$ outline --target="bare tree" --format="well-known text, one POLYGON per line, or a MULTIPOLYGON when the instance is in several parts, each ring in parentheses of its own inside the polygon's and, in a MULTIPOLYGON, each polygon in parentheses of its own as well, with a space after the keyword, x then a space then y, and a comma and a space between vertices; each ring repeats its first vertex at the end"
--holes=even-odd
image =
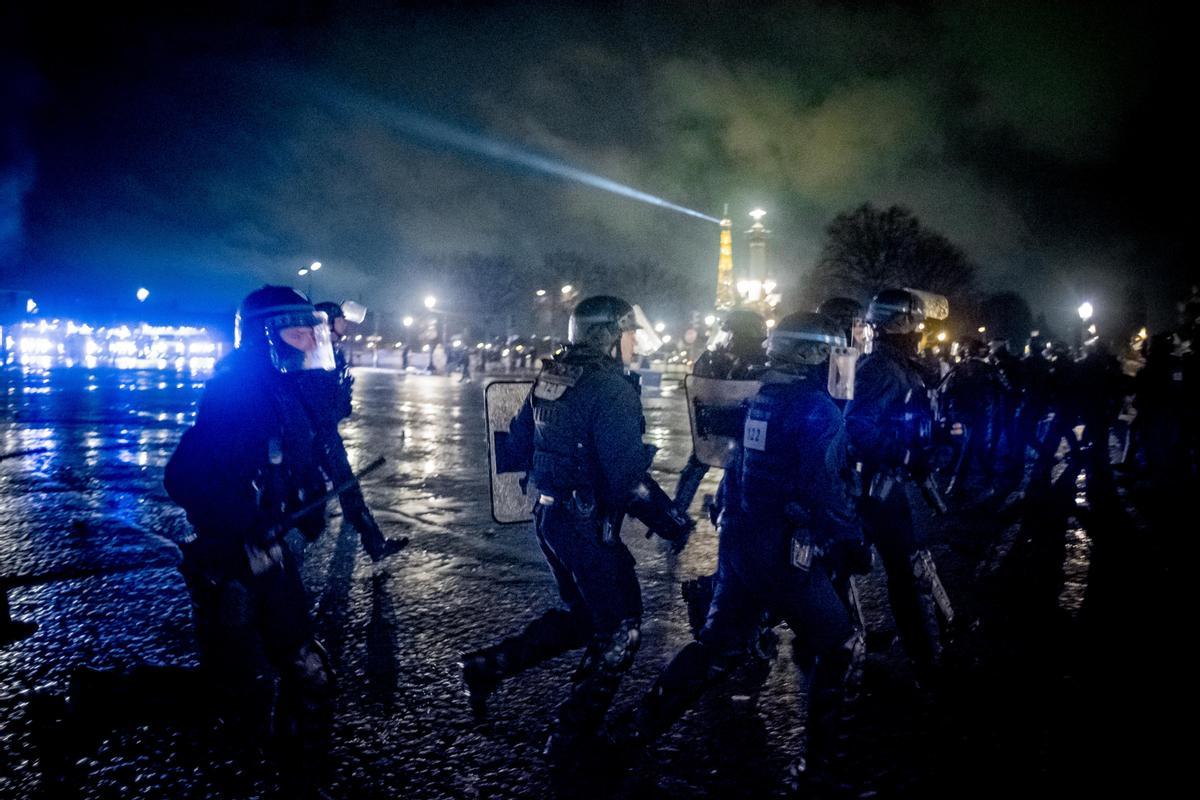
POLYGON ((900 205, 881 210, 867 203, 840 214, 826 228, 826 241, 814 276, 826 289, 829 295, 844 294, 866 300, 883 288, 908 286, 937 292, 953 299, 969 292, 974 280, 975 269, 963 251, 941 234, 923 227, 917 217, 900 205))

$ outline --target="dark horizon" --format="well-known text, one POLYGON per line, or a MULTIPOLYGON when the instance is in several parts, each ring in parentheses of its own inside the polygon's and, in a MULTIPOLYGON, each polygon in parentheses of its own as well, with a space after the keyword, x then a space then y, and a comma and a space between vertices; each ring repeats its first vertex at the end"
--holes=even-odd
MULTIPOLYGON (((367 297, 395 316, 428 291, 451 299, 462 287, 438 286, 437 263, 465 252, 508 261, 532 275, 545 254, 567 251, 606 262, 651 261, 686 286, 696 309, 712 294, 718 229, 713 224, 430 140, 394 123, 402 115, 418 115, 608 179, 713 216, 728 202, 737 235, 745 232, 753 206, 766 208, 773 266, 792 297, 819 254, 823 227, 839 212, 863 202, 904 205, 967 252, 978 266, 982 291, 1016 290, 1052 318, 1068 318, 1081 298, 1111 309, 1134 287, 1144 287, 1154 325, 1166 325, 1195 272, 1182 258, 1183 192, 1165 178, 1186 170, 1183 130, 1175 121, 1184 78, 1179 28, 1149 9, 920 3, 849 10, 839 4, 763 5, 754 13, 719 1, 698 9, 685 4, 478 7, 455 4, 396 10, 379 3, 347 10, 311 3, 226 4, 201 11, 82 11, 68 30, 55 8, 8 9, 0 218, 0 287, 31 290, 49 306, 79 298, 127 298, 146 285, 154 302, 189 310, 232 309, 242 294, 267 281, 307 286, 295 271, 319 259, 318 298, 367 297)), ((735 265, 745 265, 745 237, 735 235, 735 265)))

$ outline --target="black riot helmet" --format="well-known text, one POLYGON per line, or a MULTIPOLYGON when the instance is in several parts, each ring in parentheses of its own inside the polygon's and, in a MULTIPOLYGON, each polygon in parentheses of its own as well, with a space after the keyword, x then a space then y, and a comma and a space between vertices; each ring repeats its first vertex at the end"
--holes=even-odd
POLYGON ((722 330, 728 332, 732 338, 731 346, 738 347, 740 342, 754 342, 759 345, 767 337, 767 330, 764 318, 760 314, 748 309, 732 309, 722 322, 722 330))
POLYGON ((330 301, 326 301, 316 304, 315 309, 320 312, 324 312, 327 317, 332 340, 336 343, 344 338, 346 327, 346 322, 343 322, 339 331, 338 320, 345 320, 346 316, 340 304, 330 301))
POLYGON ((918 332, 918 326, 924 322, 926 315, 923 301, 916 293, 903 289, 886 289, 879 292, 870 303, 866 315, 866 320, 879 334, 890 335, 906 335, 918 332))
POLYGON ((568 327, 568 341, 574 345, 590 345, 609 355, 618 343, 622 334, 628 331, 636 331, 640 327, 637 322, 634 307, 624 300, 613 296, 599 295, 583 299, 575 307, 570 317, 568 327))
POLYGON ((858 301, 847 297, 833 297, 822 302, 816 312, 831 319, 849 335, 856 322, 864 320, 864 308, 858 301))
POLYGON ((324 312, 327 315, 329 323, 331 326, 337 318, 345 318, 345 315, 340 304, 330 301, 325 301, 315 305, 315 310, 324 312))
POLYGON ((766 349, 768 361, 773 365, 813 366, 825 363, 834 347, 846 347, 845 332, 830 318, 818 313, 806 312, 797 312, 784 317, 768 334, 766 349))
POLYGON ((732 309, 722 321, 720 332, 714 336, 710 343, 710 348, 724 350, 732 353, 739 358, 752 359, 756 356, 761 359, 764 341, 767 336, 767 327, 764 319, 760 314, 748 309, 732 309))
POLYGON ((240 350, 264 353, 279 372, 294 372, 309 369, 333 369, 335 364, 330 339, 328 322, 325 313, 318 311, 304 295, 291 287, 267 285, 249 294, 240 304, 235 319, 235 347, 240 350))

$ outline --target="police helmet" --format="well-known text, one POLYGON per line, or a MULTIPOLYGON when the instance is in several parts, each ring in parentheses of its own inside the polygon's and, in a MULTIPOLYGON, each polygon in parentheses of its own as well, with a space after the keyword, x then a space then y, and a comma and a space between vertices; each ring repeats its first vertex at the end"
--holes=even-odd
POLYGON ((884 334, 910 334, 918 331, 918 326, 924 322, 926 315, 923 301, 919 295, 904 289, 886 289, 879 292, 870 303, 866 315, 866 321, 878 332, 884 334))
POLYGON ((864 308, 858 301, 847 297, 833 297, 822 302, 818 308, 817 312, 831 319, 844 329, 848 330, 852 328, 855 322, 863 320, 864 308))
POLYGON ((740 341, 755 341, 759 343, 767 337, 767 330, 764 318, 759 314, 749 309, 739 309, 732 309, 722 322, 722 330, 729 333, 735 345, 740 341))
POLYGON ((315 309, 326 314, 331 325, 337 318, 345 318, 345 314, 340 304, 330 301, 325 301, 315 305, 315 309))
POLYGON ((568 327, 568 342, 576 345, 589 344, 609 354, 624 332, 639 330, 634 307, 624 300, 613 296, 599 295, 583 299, 575 307, 570 317, 568 327))
POLYGON ((766 349, 768 360, 773 363, 786 363, 804 365, 818 364, 825 361, 833 347, 846 347, 845 333, 835 321, 819 313, 797 312, 783 318, 768 334, 766 349))
POLYGON ((334 369, 334 363, 326 314, 316 309, 306 296, 291 287, 267 285, 249 294, 239 306, 235 319, 235 348, 242 350, 261 350, 268 354, 273 365, 282 373, 308 369, 334 369), (292 328, 307 328, 313 331, 312 347, 300 350, 286 341, 282 332, 292 328))

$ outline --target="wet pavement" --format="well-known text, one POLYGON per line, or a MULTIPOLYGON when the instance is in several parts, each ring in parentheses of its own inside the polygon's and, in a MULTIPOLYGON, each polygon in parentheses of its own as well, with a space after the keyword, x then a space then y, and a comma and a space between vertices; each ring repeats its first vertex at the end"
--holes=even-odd
MULTIPOLYGON (((1042 786, 1070 793, 1126 775, 1148 784, 1157 776, 1149 761, 1170 744, 1154 734, 1173 671, 1150 655, 1175 621, 1161 606, 1162 564, 1140 543, 1154 539, 1153 528, 1125 493, 1096 514, 1085 477, 1067 478, 1042 502, 1009 508, 961 508, 940 519, 917 507, 958 614, 944 686, 919 691, 895 642, 878 571, 863 583, 872 644, 866 700, 854 752, 864 784, 883 796, 990 795, 1042 786)), ((363 369, 356 371, 355 414, 342 428, 353 465, 384 455, 389 463, 365 481, 365 494, 386 534, 411 536, 410 547, 381 566, 372 566, 338 516, 306 554, 304 571, 321 634, 339 674, 334 774, 327 788, 333 797, 530 798, 555 794, 539 754, 556 704, 565 696, 575 657, 561 657, 504 685, 486 722, 473 721, 462 696, 456 663, 461 652, 508 636, 555 601, 554 586, 527 525, 496 525, 489 516, 482 383, 363 369)), ((0 578, 20 583, 9 590, 13 617, 39 623, 34 636, 0 648, 0 798, 34 797, 41 787, 38 754, 30 741, 26 697, 31 688, 62 689, 71 668, 196 664, 187 593, 173 563, 187 523, 160 486, 165 462, 191 418, 202 383, 173 373, 64 370, 24 373, 0 372, 0 578)), ((783 647, 767 686, 755 698, 734 686, 712 693, 653 750, 589 793, 605 796, 782 797, 784 769, 801 741, 803 691, 783 647)), ((235 791, 210 730, 180 721, 161 721, 119 731, 81 756, 79 798, 253 796, 268 794, 269 777, 246 776, 235 791)), ((713 571, 717 554, 713 527, 703 519, 685 554, 675 557, 631 519, 622 533, 637 559, 646 607, 641 651, 615 705, 631 704, 689 637, 678 581, 713 571)), ((654 476, 670 491, 690 449, 682 388, 669 382, 646 393, 647 441, 659 447, 654 476)), ((712 470, 702 486, 698 498, 714 490, 720 472, 712 470)))

